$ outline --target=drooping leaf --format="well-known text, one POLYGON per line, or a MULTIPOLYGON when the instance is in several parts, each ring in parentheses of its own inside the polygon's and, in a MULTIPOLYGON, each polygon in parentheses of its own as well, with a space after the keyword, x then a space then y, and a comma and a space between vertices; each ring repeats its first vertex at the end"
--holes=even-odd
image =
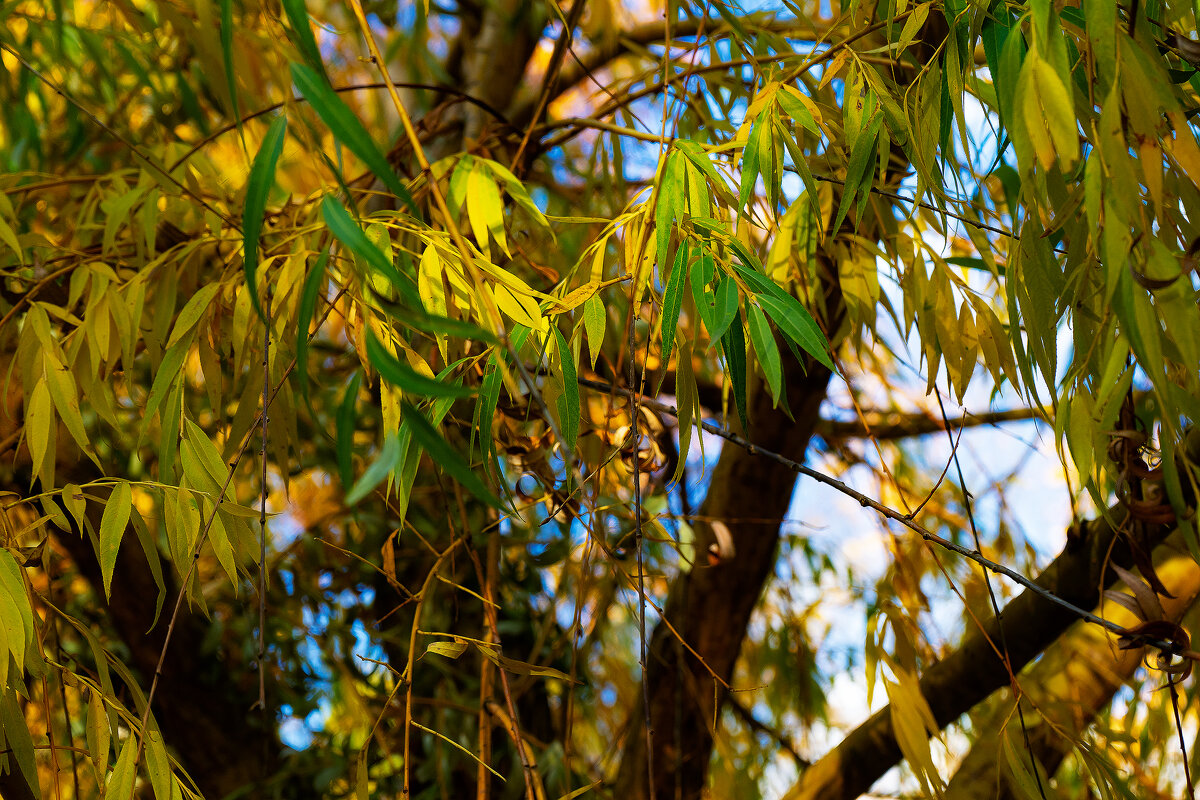
POLYGON ((595 369, 595 365, 602 346, 606 330, 607 318, 605 307, 598 294, 593 294, 583 305, 583 318, 592 368, 595 369))
POLYGON ((266 203, 270 190, 273 185, 276 167, 286 134, 287 116, 281 113, 270 125, 252 165, 247 183, 243 214, 244 250, 244 268, 249 294, 253 307, 265 321, 258 292, 256 273, 258 265, 258 246, 266 203))
POLYGON ((736 282, 727 275, 722 275, 718 282, 713 296, 712 323, 709 329, 711 338, 719 340, 732 323, 739 308, 739 297, 736 282))
POLYGON ((750 333, 755 352, 774 401, 778 404, 782 383, 782 368, 778 347, 765 316, 759 306, 752 303, 747 308, 750 333))
POLYGON ((307 65, 294 63, 290 67, 293 82, 337 139, 356 155, 387 188, 408 207, 414 217, 420 219, 422 215, 412 196, 358 118, 333 90, 325 79, 307 65))
POLYGON ((17 770, 13 769, 10 761, 9 772, 19 771, 24 779, 33 797, 40 800, 41 794, 33 743, 16 689, 10 686, 3 694, 3 700, 0 704, 0 723, 7 746, 15 760, 17 770))
POLYGON ((551 329, 555 335, 564 393, 559 397, 562 425, 563 443, 566 453, 570 453, 574 450, 580 429, 580 400, 576 369, 571 351, 566 339, 557 327, 552 324, 551 329))
POLYGON ((328 83, 328 77, 325 72, 324 65, 317 44, 313 35, 306 7, 306 0, 282 0, 282 5, 292 32, 292 37, 308 65, 328 83))
POLYGON ((121 480, 113 489, 105 505, 101 521, 99 543, 99 559, 106 598, 111 598, 111 585, 117 557, 122 539, 129 520, 132 503, 132 495, 129 483, 121 480))
POLYGON ((663 294, 663 307, 661 321, 662 353, 662 364, 667 365, 670 359, 678 325, 686 276, 688 269, 690 250, 686 243, 681 243, 677 251, 671 274, 668 279, 663 294))
POLYGON ((311 408, 308 391, 308 345, 311 321, 316 308, 316 302, 325 279, 325 271, 329 256, 329 249, 324 249, 305 279, 297 315, 296 360, 296 374, 301 396, 311 408))
POLYGON ((459 398, 474 395, 474 388, 445 383, 418 373, 388 352, 374 334, 370 333, 367 338, 367 352, 368 360, 379 372, 384 379, 402 389, 407 393, 430 397, 440 397, 459 398))
POLYGON ((346 389, 336 415, 336 445, 339 474, 344 487, 349 487, 352 481, 353 473, 352 457, 353 453, 353 440, 356 424, 356 404, 362 377, 362 371, 356 371, 346 389))
POLYGON ((363 473, 346 494, 345 502, 347 506, 354 506, 370 493, 392 472, 399 466, 403 451, 399 436, 389 435, 385 437, 383 445, 376 458, 363 473))
POLYGON ((405 401, 402 405, 403 417, 412 434, 413 438, 429 455, 435 464, 443 470, 479 499, 496 508, 503 507, 500 502, 479 478, 466 461, 441 435, 421 412, 405 401))
POLYGON ((831 370, 835 369, 829 354, 829 342, 806 308, 794 297, 786 292, 765 275, 741 265, 735 265, 735 269, 757 294, 759 304, 785 335, 807 353, 831 370))
POLYGON ((747 409, 747 378, 746 373, 747 363, 744 333, 740 310, 735 314, 735 320, 720 341, 725 356, 727 371, 731 381, 735 403, 743 428, 748 428, 747 409))

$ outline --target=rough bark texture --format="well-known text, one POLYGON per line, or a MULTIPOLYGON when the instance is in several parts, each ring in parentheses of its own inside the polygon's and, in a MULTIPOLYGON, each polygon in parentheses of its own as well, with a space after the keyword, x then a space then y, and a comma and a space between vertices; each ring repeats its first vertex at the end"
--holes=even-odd
MULTIPOLYGON (((1133 676, 1147 652, 1142 649, 1118 651, 1113 659, 1113 640, 1096 626, 1077 622, 1069 635, 1055 645, 1021 682, 1022 688, 1030 694, 1035 703, 1024 704, 1030 748, 1046 774, 1052 777, 1074 745, 1072 738, 1081 734, 1110 702, 1116 691, 1133 676)), ((1011 692, 992 719, 978 726, 981 733, 947 787, 943 800, 973 800, 980 797, 1013 800, 1024 796, 1012 784, 1008 768, 1000 768, 1000 734, 1006 720, 1012 735, 1021 742, 1019 723, 1011 713, 1011 692)), ((1165 563, 1156 566, 1156 572, 1175 599, 1161 598, 1166 618, 1177 622, 1195 604, 1200 588, 1200 567, 1186 554, 1176 554, 1165 563)), ((1138 623, 1132 614, 1110 603, 1107 618, 1127 627, 1138 623)), ((1028 769, 1028 752, 1021 744, 1016 747, 1028 769)))
MULTIPOLYGON (((832 751, 806 771, 797 785, 786 795, 787 800, 850 800, 867 791, 878 778, 901 760, 902 755, 892 727, 890 709, 885 707, 853 731, 832 751)), ((939 728, 944 727, 1009 682, 1008 671, 991 644, 999 641, 999 625, 993 616, 980 632, 977 628, 953 654, 929 668, 919 682, 939 728)), ((1100 518, 1083 526, 1081 535, 1070 537, 1066 548, 1036 580, 1036 584, 1079 607, 1092 608, 1099 603, 1101 588, 1116 580, 1116 575, 1105 569, 1111 551, 1111 561, 1127 567, 1133 562, 1130 554, 1110 524, 1100 518)), ((1012 671, 1017 672, 1062 635, 1077 619, 1073 612, 1027 589, 1007 605, 1001 613, 1012 671)), ((1160 529, 1148 535, 1160 542, 1168 531, 1160 529)), ((1110 512, 1120 519, 1120 508, 1110 512)))

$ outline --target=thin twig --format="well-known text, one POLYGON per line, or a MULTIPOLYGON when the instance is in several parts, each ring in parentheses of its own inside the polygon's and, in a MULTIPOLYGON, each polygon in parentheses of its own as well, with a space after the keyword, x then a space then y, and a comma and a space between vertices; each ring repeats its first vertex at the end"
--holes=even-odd
POLYGON ((85 115, 94 123, 132 152, 135 156, 161 174, 184 194, 191 197, 206 209, 220 218, 233 229, 241 232, 241 228, 233 218, 217 210, 206 200, 195 193, 147 155, 136 145, 112 128, 32 65, 20 52, 5 42, 0 42, 0 48, 10 53, 27 70, 58 95, 85 115))
MULTIPOLYGON (((1001 611, 987 567, 983 566, 982 571, 989 601, 996 621, 1001 651, 1000 655, 1009 676, 1025 747, 1030 759, 1030 764, 1041 799, 1046 800, 1046 794, 1038 764, 1030 739, 1029 731, 1021 702, 1021 690, 1012 669, 1009 649, 1001 611)), ((935 397, 952 447, 950 460, 955 467, 961 496, 975 547, 977 552, 982 550, 981 538, 974 519, 972 497, 965 484, 965 480, 958 453, 958 448, 964 430, 959 428, 957 440, 950 430, 946 412, 941 396, 940 390, 935 390, 935 397)))
MULTIPOLYGON (((1044 599, 1066 609, 1079 618, 1120 636, 1124 636, 1171 654, 1178 654, 1179 646, 1172 642, 1131 632, 1123 627, 1077 606, 1039 585, 1031 579, 1011 568, 987 558, 978 551, 967 548, 930 531, 909 517, 879 502, 835 478, 751 442, 726 428, 706 420, 697 420, 698 424, 706 431, 742 448, 752 454, 760 455, 838 491, 879 514, 908 528, 925 540, 958 554, 1006 577, 1044 599)), ((607 392, 612 391, 630 398, 637 393, 625 388, 582 378, 578 382, 587 387, 607 392)), ((639 402, 644 406, 676 418, 680 415, 675 407, 642 395, 639 402)))

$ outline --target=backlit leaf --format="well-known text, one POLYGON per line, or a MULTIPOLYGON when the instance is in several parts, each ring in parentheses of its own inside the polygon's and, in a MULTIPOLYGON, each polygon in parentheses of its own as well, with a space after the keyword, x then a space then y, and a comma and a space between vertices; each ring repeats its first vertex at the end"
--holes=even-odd
POLYGON ((130 517, 132 502, 132 496, 129 483, 121 480, 113 489, 105 505, 101 521, 99 541, 99 559, 106 598, 111 598, 111 583, 121 542, 130 517))
POLYGON ((678 248, 672 270, 664 289, 661 321, 662 353, 662 363, 668 365, 670 358, 678 325, 689 258, 689 249, 685 242, 678 248))

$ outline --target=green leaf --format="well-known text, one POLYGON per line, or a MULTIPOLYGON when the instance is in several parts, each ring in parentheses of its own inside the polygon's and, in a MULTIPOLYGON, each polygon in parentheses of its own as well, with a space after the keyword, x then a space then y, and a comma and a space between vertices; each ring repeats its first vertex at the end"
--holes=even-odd
POLYGON ((399 466, 403 450, 400 443, 400 437, 393 435, 389 435, 384 438, 384 443, 377 457, 348 491, 345 500, 346 506, 353 506, 365 497, 395 469, 399 466))
POLYGON ((581 415, 579 389, 576 370, 571 350, 566 339, 556 325, 550 325, 556 340, 561 368, 563 387, 563 393, 559 398, 559 407, 565 451, 569 453, 574 450, 580 429, 580 419, 581 415))
POLYGON ((33 642, 32 616, 26 624, 25 619, 28 612, 28 601, 16 562, 7 549, 0 549, 0 691, 7 690, 8 684, 9 653, 17 666, 19 671, 25 660, 27 649, 33 642))
POLYGON ((735 265, 735 269, 757 294, 757 298, 762 308, 788 338, 807 353, 831 370, 835 369, 829 354, 829 342, 806 308, 794 297, 786 292, 766 276, 740 265, 735 265))
POLYGON ((218 489, 225 488, 225 497, 215 498, 216 502, 233 501, 232 487, 227 487, 226 483, 229 479, 229 468, 214 444, 202 428, 189 418, 185 419, 186 439, 193 449, 201 467, 218 489))
POLYGON ((339 474, 344 487, 351 485, 353 469, 352 459, 356 412, 356 402, 362 378, 362 372, 357 370, 348 385, 338 409, 336 417, 336 446, 339 474))
POLYGON ((669 363, 676 333, 681 309, 684 281, 688 269, 689 249, 686 243, 681 243, 677 251, 673 267, 664 289, 661 323, 662 353, 661 359, 664 367, 669 363))
POLYGON ((658 263, 663 264, 668 263, 671 234, 675 221, 679 216, 686 199, 686 170, 681 157, 677 152, 673 151, 668 155, 662 171, 660 182, 655 194, 655 204, 654 213, 658 263))
POLYGON ((143 428, 141 436, 143 437, 154 415, 179 376, 183 362, 190 346, 190 342, 180 341, 168 349, 162 360, 156 373, 143 412, 143 428))
POLYGON ((746 360, 745 340, 740 311, 736 314, 736 321, 731 325, 721 341, 728 371, 732 384, 735 403, 744 429, 748 427, 747 413, 746 360))
POLYGON ((736 281, 727 275, 723 275, 717 285, 715 290, 712 326, 708 329, 712 338, 718 340, 722 337, 733 321, 739 307, 739 296, 736 281))
POLYGON ((402 415, 412 434, 414 441, 424 449, 438 466, 479 499, 498 509, 503 507, 500 501, 495 497, 463 458, 441 435, 429 422, 424 415, 409 403, 402 404, 402 415))
POLYGON ((607 317, 606 309, 598 294, 593 294, 583 305, 583 318, 592 368, 594 368, 603 343, 606 329, 607 317))
POLYGON ((422 215, 411 195, 360 121, 329 85, 327 81, 310 67, 302 64, 291 63, 291 73, 293 82, 339 141, 355 154, 409 209, 418 220, 422 215))
POLYGON ((84 426, 80 408, 77 386, 72 372, 63 365, 53 351, 44 351, 43 356, 45 381, 54 405, 63 423, 81 450, 95 460, 88 435, 84 426))
POLYGON ((310 407, 308 388, 308 368, 307 353, 311 322, 316 306, 316 302, 324 281, 325 271, 329 256, 328 247, 321 254, 305 279, 297 315, 296 374, 301 396, 310 407))
MULTIPOLYGON (((0 723, 7 746, 15 758, 16 764, 35 798, 41 798, 40 788, 34 752, 34 745, 15 688, 11 687, 4 694, 3 702, 0 706, 0 723)), ((11 761, 8 766, 9 773, 13 771, 11 761)))
POLYGON ((242 122, 237 92, 233 60, 233 5, 232 0, 221 0, 221 14, 220 37, 222 49, 223 62, 228 90, 232 104, 232 110, 239 136, 243 137, 242 122))
POLYGON ((109 777, 104 795, 107 798, 132 798, 137 770, 137 736, 130 735, 125 740, 113 770, 109 777))
POLYGON ((710 333, 714 330, 715 322, 715 297, 712 293, 706 292, 706 288, 715 275, 715 263, 711 252, 706 246, 702 251, 700 259, 690 273, 690 286, 696 311, 705 327, 710 333))
POLYGON ((265 321, 259 298, 256 277, 258 262, 258 246, 265 208, 269 193, 273 185, 277 162, 281 153, 287 126, 287 116, 281 113, 270 125, 252 165, 247 183, 243 215, 244 247, 244 267, 247 285, 253 307, 265 321))
POLYGON ((358 257, 366 262, 389 280, 414 309, 424 309, 414 282, 402 276, 387 255, 369 239, 366 233, 351 216, 344 206, 333 195, 327 195, 323 198, 321 208, 323 217, 331 233, 358 257))
POLYGON ((197 290, 185 305, 178 315, 167 343, 168 349, 178 343, 199 321, 214 299, 221 287, 219 283, 214 282, 206 285, 197 290))
POLYGON ((753 191, 760 170, 759 161, 759 152, 760 142, 759 129, 763 123, 761 119, 756 121, 748 136, 743 152, 738 209, 739 215, 745 212, 747 203, 753 191))
POLYGON ((480 448, 485 470, 490 466, 495 456, 495 440, 492 434, 492 425, 499 398, 502 381, 502 373, 498 361, 498 352, 494 349, 488 359, 488 365, 481 387, 480 395, 476 405, 470 448, 471 453, 474 449, 474 438, 477 433, 480 438, 480 448))
POLYGON ((131 489, 128 482, 118 482, 112 491, 105 505, 101 521, 99 544, 99 558, 106 598, 110 599, 112 577, 122 538, 128 523, 132 506, 131 489))
POLYGON ((501 343, 494 334, 470 322, 433 314, 423 316, 416 316, 406 315, 402 317, 397 317, 396 321, 405 326, 422 332, 437 335, 445 335, 485 342, 489 344, 497 345, 501 343))
POLYGON ((158 729, 157 724, 152 719, 146 728, 145 744, 146 765, 156 800, 171 800, 172 794, 172 773, 169 757, 166 750, 162 733, 158 729))
POLYGON ((305 0, 282 0, 282 4, 292 32, 292 37, 305 60, 315 73, 319 73, 326 83, 329 83, 316 41, 313 35, 306 7, 305 0))
POLYGON ((748 307, 749 326, 751 337, 755 352, 770 390, 773 399, 777 406, 782 385, 782 367, 779 351, 772 332, 763 312, 757 305, 751 303, 748 307))
POLYGON ((418 373, 388 352, 373 333, 368 333, 366 345, 368 361, 378 370, 382 378, 399 387, 408 393, 431 397, 458 398, 470 396, 475 393, 473 388, 445 383, 418 373))

